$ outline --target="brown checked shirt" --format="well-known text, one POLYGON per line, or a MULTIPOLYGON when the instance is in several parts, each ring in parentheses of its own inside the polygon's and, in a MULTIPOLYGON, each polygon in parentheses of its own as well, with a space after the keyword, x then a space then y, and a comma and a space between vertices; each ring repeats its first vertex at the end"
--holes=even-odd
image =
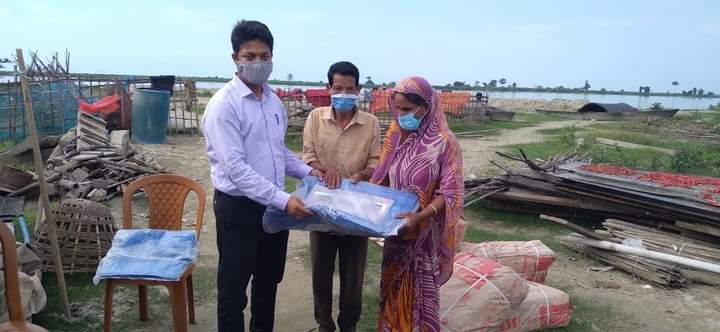
POLYGON ((336 167, 343 177, 349 177, 369 167, 375 168, 378 163, 380 156, 380 130, 379 123, 376 117, 369 113, 357 110, 351 121, 345 128, 341 128, 334 118, 332 107, 323 107, 313 110, 306 121, 303 136, 303 159, 306 163, 317 162, 324 166, 336 167))

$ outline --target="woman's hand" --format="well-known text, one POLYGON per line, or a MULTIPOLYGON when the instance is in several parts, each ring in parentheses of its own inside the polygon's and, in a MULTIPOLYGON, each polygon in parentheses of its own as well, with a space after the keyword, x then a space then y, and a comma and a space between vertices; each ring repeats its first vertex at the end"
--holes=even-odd
POLYGON ((421 214, 417 212, 404 212, 395 216, 396 219, 405 219, 405 223, 398 229, 398 234, 402 239, 407 240, 416 239, 418 235, 419 226, 423 218, 421 214))
POLYGON ((362 181, 365 181, 365 177, 360 173, 356 173, 351 176, 350 179, 353 184, 356 184, 362 181))

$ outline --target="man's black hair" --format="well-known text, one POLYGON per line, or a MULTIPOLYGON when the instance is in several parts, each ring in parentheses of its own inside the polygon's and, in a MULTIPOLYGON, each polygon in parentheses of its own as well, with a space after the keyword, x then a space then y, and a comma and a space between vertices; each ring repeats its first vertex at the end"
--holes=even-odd
POLYGON ((355 79, 356 88, 360 88, 360 76, 358 68, 350 62, 345 61, 341 61, 333 64, 329 69, 327 74, 328 78, 329 86, 333 86, 333 80, 335 73, 343 76, 353 76, 355 79))
POLYGON ((231 42, 234 54, 238 52, 242 44, 257 39, 267 44, 271 52, 273 51, 274 38, 268 27, 264 24, 258 21, 244 20, 237 22, 232 31, 231 38, 231 42))

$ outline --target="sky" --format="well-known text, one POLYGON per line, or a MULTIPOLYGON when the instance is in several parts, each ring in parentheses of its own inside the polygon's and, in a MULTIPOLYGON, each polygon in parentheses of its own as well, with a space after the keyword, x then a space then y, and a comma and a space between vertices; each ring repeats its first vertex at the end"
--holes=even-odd
POLYGON ((336 61, 347 60, 358 65, 362 77, 371 76, 376 83, 396 81, 406 76, 420 75, 437 86, 460 80, 470 84, 504 78, 521 86, 552 86, 581 87, 587 79, 593 88, 637 90, 639 86, 650 86, 653 91, 674 91, 671 81, 681 82, 678 90, 697 88, 720 93, 720 1, 615 1, 540 1, 521 0, 509 1, 248 1, 82 1, 0 0, 0 57, 12 57, 16 48, 38 51, 42 56, 67 49, 71 52, 71 72, 231 77, 234 70, 231 56, 230 31, 239 19, 260 20, 268 25, 275 38, 273 79, 286 79, 291 72, 296 80, 325 81, 328 67, 336 61))

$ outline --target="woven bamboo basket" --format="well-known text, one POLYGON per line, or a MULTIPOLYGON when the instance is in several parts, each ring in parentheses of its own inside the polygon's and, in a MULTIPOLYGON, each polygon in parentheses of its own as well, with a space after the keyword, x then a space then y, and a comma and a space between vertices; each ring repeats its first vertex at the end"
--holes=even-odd
POLYGON ((118 228, 113 219, 109 208, 103 204, 83 199, 69 199, 61 202, 57 207, 53 208, 48 219, 39 226, 33 240, 33 247, 43 260, 43 271, 54 271, 54 266, 51 243, 48 232, 47 221, 54 222, 57 229, 58 244, 63 266, 64 273, 85 272, 95 272, 100 261, 111 247, 113 237, 118 228))

